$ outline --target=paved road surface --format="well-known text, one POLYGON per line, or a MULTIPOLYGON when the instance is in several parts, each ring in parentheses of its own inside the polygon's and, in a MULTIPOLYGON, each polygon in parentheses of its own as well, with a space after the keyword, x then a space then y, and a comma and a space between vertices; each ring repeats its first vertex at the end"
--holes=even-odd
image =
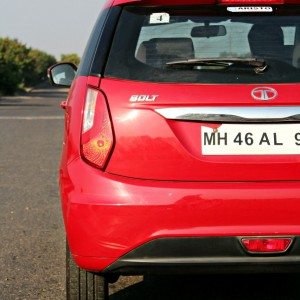
MULTIPOLYGON (((64 257, 64 234, 57 188, 57 170, 62 138, 63 120, 63 113, 59 108, 59 102, 66 96, 62 91, 45 89, 35 91, 26 97, 3 98, 0 102, 0 245, 0 300, 21 299, 65 299, 64 282, 65 272, 64 257)), ((270 275, 266 276, 217 276, 187 278, 173 277, 163 279, 159 278, 143 281, 139 278, 124 278, 116 284, 111 287, 111 299, 115 300, 164 299, 172 299, 241 300, 300 300, 300 278, 289 275, 281 276, 270 275)))
POLYGON ((38 91, 27 97, 19 97, 0 100, 0 128, 1 132, 0 147, 0 241, 0 299, 61 299, 64 292, 64 234, 60 215, 57 188, 57 169, 61 145, 61 140, 63 124, 63 114, 58 107, 59 99, 64 97, 64 93, 38 91))

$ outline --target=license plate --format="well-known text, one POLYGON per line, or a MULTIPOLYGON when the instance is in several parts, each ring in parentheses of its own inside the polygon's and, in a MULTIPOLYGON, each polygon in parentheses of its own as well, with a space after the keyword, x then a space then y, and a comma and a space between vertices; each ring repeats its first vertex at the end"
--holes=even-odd
POLYGON ((300 124, 279 124, 275 125, 261 124, 224 124, 217 128, 213 128, 205 126, 201 126, 201 133, 202 155, 296 155, 300 154, 300 124))

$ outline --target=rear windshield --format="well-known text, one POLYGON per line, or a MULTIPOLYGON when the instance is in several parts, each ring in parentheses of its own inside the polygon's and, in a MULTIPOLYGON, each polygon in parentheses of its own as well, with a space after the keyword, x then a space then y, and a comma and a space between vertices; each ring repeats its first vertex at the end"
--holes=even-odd
POLYGON ((125 7, 121 15, 112 46, 105 72, 105 77, 151 82, 204 83, 291 83, 300 81, 300 15, 300 6, 286 7, 264 7, 262 12, 248 12, 249 8, 240 13, 243 8, 211 7, 202 6, 200 7, 169 7, 159 8, 137 7, 125 7))

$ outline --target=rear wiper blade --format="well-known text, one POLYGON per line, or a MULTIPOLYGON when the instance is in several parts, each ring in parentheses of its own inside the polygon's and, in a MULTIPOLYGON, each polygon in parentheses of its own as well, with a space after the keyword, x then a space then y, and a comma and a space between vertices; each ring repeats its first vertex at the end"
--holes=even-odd
POLYGON ((215 66, 226 67, 232 65, 232 64, 237 65, 246 65, 254 67, 254 71, 257 73, 261 73, 265 71, 267 69, 267 65, 265 60, 264 59, 252 58, 242 58, 228 57, 226 58, 203 58, 189 59, 173 61, 172 61, 165 64, 169 67, 184 66, 215 66))

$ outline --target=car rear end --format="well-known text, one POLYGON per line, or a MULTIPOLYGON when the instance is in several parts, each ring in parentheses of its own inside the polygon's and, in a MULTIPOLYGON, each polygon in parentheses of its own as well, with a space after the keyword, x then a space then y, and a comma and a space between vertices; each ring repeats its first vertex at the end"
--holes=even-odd
POLYGON ((63 212, 70 250, 77 264, 83 269, 104 274, 142 274, 154 272, 178 273, 237 272, 298 272, 300 268, 300 101, 299 97, 300 53, 300 7, 296 3, 277 1, 218 1, 149 1, 108 2, 96 25, 69 95, 66 113, 66 130, 60 177, 63 212))

